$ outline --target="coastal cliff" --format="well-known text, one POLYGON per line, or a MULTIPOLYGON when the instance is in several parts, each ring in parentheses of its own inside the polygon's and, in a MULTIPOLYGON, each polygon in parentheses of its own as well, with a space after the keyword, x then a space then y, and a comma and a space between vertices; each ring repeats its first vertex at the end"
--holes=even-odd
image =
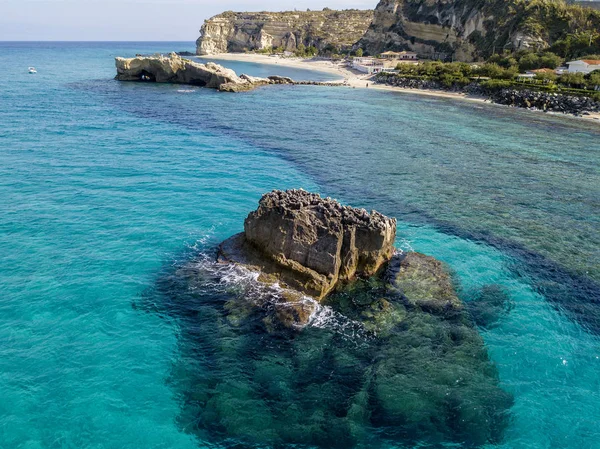
POLYGON ((288 51, 296 51, 301 44, 306 47, 313 46, 322 51, 329 47, 341 50, 350 49, 365 33, 373 18, 373 11, 350 10, 338 11, 326 9, 322 11, 265 12, 225 12, 206 20, 200 31, 200 36, 197 42, 197 55, 204 55, 265 49, 281 47, 288 51))
POLYGON ((376 8, 373 21, 359 45, 372 55, 387 50, 413 50, 424 56, 439 59, 451 58, 462 61, 472 61, 505 50, 536 49, 548 48, 569 34, 597 30, 600 26, 600 14, 590 9, 566 4, 560 0, 538 0, 534 1, 516 0, 493 0, 483 3, 477 0, 431 0, 424 2, 420 0, 381 0, 376 8))

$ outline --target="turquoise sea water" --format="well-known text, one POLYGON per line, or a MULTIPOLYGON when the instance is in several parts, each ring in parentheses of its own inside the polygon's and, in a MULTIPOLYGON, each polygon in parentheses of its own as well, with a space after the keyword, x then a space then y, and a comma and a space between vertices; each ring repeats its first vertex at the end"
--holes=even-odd
MULTIPOLYGON (((489 447, 512 448, 600 448, 600 249, 600 127, 584 122, 497 107, 416 96, 353 89, 275 86, 236 96, 182 86, 115 83, 113 56, 194 49, 187 43, 0 43, 0 59, 4 74, 0 82, 0 448, 165 448, 236 447, 237 442, 196 431, 190 404, 203 404, 189 393, 214 367, 198 363, 208 357, 197 330, 176 314, 162 313, 160 281, 197 254, 210 254, 216 243, 241 229, 244 217, 264 192, 274 188, 304 187, 356 206, 374 208, 399 218, 398 246, 430 254, 448 263, 456 274, 464 301, 475 301, 483 285, 501 286, 509 295, 514 308, 494 326, 480 329, 503 388, 515 397, 502 441, 489 447), (26 74, 31 64, 39 70, 36 76, 26 74), (190 375, 189 365, 199 369, 190 375)), ((277 69, 277 75, 328 80, 328 75, 277 69)), ((273 68, 236 64, 234 69, 256 75, 272 74, 273 68)))

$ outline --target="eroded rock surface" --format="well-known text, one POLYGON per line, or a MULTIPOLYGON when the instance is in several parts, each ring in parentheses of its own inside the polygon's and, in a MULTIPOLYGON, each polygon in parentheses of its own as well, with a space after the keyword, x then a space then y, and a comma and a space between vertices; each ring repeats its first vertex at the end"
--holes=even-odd
POLYGON ((213 63, 201 64, 181 57, 173 53, 168 56, 161 55, 151 56, 140 56, 133 58, 125 58, 117 57, 115 60, 117 71, 116 79, 122 81, 146 81, 162 83, 191 84, 216 89, 225 84, 250 84, 247 80, 240 77, 232 70, 213 63))
POLYGON ((334 288, 338 282, 374 275, 394 254, 394 243, 396 232, 396 221, 373 210, 370 214, 365 210, 340 205, 337 201, 301 190, 275 191, 263 196, 256 211, 249 214, 244 224, 244 234, 236 236, 221 245, 222 259, 247 264, 249 246, 260 256, 253 258, 254 264, 260 263, 262 271, 271 273, 291 288, 321 299, 334 288))
POLYGON ((224 92, 241 92, 248 91, 260 86, 269 85, 287 85, 302 84, 325 85, 336 85, 336 83, 327 83, 304 81, 297 82, 287 77, 274 75, 266 78, 255 77, 244 74, 238 75, 232 70, 211 62, 204 64, 198 63, 181 57, 174 52, 169 55, 139 56, 132 58, 115 58, 117 73, 115 79, 121 81, 155 82, 162 83, 185 84, 217 89, 224 92))

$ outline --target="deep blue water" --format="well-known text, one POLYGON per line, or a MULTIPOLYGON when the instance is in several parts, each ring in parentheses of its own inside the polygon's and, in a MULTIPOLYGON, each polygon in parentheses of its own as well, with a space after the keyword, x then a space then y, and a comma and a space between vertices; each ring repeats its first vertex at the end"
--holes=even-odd
MULTIPOLYGON (((274 188, 304 187, 356 206, 374 208, 399 218, 398 246, 430 254, 446 262, 455 271, 464 301, 475 300, 484 285, 498 285, 509 294, 514 308, 493 327, 480 329, 504 390, 515 396, 503 440, 492 448, 600 448, 600 232, 600 129, 597 124, 492 106, 376 91, 305 86, 274 86, 235 96, 184 86, 125 84, 114 81, 114 56, 194 49, 190 43, 0 43, 0 210, 0 448, 176 448, 219 447, 213 436, 194 430, 196 417, 188 405, 204 403, 190 396, 191 386, 212 368, 197 362, 209 357, 190 320, 137 305, 162 301, 156 286, 188 259, 211 252, 215 244, 241 229, 243 220, 264 192, 274 188), (32 64, 39 74, 26 73, 32 64)), ((278 68, 277 74, 299 78, 329 79, 327 75, 278 68)), ((234 69, 260 76, 272 73, 273 68, 236 64, 234 69)), ((226 342, 239 342, 220 327, 220 351, 232 350, 226 342)), ((277 369, 267 370, 276 382, 277 369)))

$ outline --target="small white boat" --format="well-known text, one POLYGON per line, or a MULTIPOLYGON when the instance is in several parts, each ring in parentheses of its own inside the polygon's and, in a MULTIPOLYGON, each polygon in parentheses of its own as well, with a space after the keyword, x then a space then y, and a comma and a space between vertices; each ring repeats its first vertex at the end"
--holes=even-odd
POLYGON ((37 70, 33 67, 29 67, 28 70, 29 74, 36 74, 37 72, 37 70))

